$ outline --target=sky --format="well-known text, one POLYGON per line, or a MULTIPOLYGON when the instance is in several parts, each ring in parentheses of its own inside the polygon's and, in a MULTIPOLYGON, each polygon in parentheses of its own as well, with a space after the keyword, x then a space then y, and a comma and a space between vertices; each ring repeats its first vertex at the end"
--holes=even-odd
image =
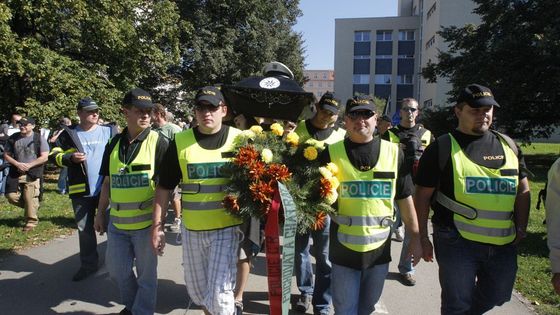
POLYGON ((298 20, 293 29, 298 32, 302 33, 304 41, 304 46, 306 50, 305 62, 307 70, 317 70, 334 69, 334 40, 335 18, 344 18, 373 17, 393 16, 397 15, 398 0, 300 0, 300 8, 304 14, 298 20))

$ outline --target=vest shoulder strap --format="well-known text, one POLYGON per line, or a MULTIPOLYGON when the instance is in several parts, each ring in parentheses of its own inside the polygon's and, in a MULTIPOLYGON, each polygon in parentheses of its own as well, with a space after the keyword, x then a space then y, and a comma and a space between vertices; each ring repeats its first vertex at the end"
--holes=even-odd
POLYGON ((118 133, 120 134, 117 134, 111 138, 109 143, 108 150, 109 153, 112 152, 115 147, 120 139, 122 134, 118 133))

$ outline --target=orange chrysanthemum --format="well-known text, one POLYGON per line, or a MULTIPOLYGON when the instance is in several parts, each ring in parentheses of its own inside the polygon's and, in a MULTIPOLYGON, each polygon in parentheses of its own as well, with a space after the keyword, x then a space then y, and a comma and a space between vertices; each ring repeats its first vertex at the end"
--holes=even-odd
POLYGON ((249 176, 253 182, 254 181, 261 179, 264 174, 265 174, 266 169, 266 165, 267 164, 262 161, 258 160, 254 160, 250 166, 249 172, 249 176))
POLYGON ((233 163, 239 166, 251 165, 252 163, 258 159, 259 155, 259 153, 251 146, 247 146, 240 148, 239 151, 234 160, 233 163))
POLYGON ((315 221, 313 225, 313 229, 316 230, 320 230, 324 228, 326 223, 326 219, 327 215, 322 211, 318 212, 317 212, 315 217, 315 221))
POLYGON ((287 166, 283 164, 278 164, 274 163, 276 164, 270 164, 269 167, 268 172, 272 178, 278 181, 283 181, 288 180, 291 176, 291 174, 287 166))
POLYGON ((327 179, 323 177, 320 180, 320 187, 319 189, 320 195, 322 198, 326 198, 330 193, 332 189, 332 185, 330 181, 327 179))
POLYGON ((238 212, 240 209, 239 205, 237 201, 237 198, 231 195, 226 195, 223 200, 224 207, 234 213, 238 212))
POLYGON ((261 182, 257 182, 250 184, 249 188, 251 192, 252 198, 255 201, 257 201, 261 203, 266 203, 271 201, 273 196, 274 190, 269 183, 261 182))

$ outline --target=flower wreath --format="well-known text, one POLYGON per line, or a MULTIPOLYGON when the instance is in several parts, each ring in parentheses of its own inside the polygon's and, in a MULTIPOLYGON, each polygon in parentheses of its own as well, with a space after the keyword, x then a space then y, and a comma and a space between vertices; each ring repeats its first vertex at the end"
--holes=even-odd
POLYGON ((265 131, 259 126, 253 126, 248 130, 243 131, 235 140, 234 156, 231 162, 225 165, 223 170, 231 179, 224 201, 225 208, 233 214, 246 218, 250 217, 265 218, 271 206, 279 181, 286 185, 296 205, 296 219, 299 233, 303 233, 311 229, 319 229, 324 227, 326 216, 335 212, 331 205, 336 201, 337 195, 336 190, 339 184, 335 175, 338 170, 334 164, 330 163, 325 167, 321 167, 317 158, 319 154, 324 148, 320 143, 312 139, 299 144, 299 136, 293 132, 283 136, 283 127, 277 123, 273 123, 270 131, 265 131))

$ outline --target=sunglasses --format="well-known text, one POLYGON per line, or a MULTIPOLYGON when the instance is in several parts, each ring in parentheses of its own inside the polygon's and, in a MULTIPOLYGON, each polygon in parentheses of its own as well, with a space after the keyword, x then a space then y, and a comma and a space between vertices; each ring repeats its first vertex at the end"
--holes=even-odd
POLYGON ((205 111, 214 112, 218 110, 221 106, 205 105, 195 105, 194 109, 197 111, 201 112, 205 111))
POLYGON ((362 118, 363 119, 368 119, 374 116, 375 114, 375 112, 371 111, 367 110, 369 111, 356 111, 347 113, 347 115, 350 119, 355 120, 362 118))
POLYGON ((417 108, 409 107, 404 107, 400 109, 403 111, 409 111, 413 113, 417 111, 417 108))

